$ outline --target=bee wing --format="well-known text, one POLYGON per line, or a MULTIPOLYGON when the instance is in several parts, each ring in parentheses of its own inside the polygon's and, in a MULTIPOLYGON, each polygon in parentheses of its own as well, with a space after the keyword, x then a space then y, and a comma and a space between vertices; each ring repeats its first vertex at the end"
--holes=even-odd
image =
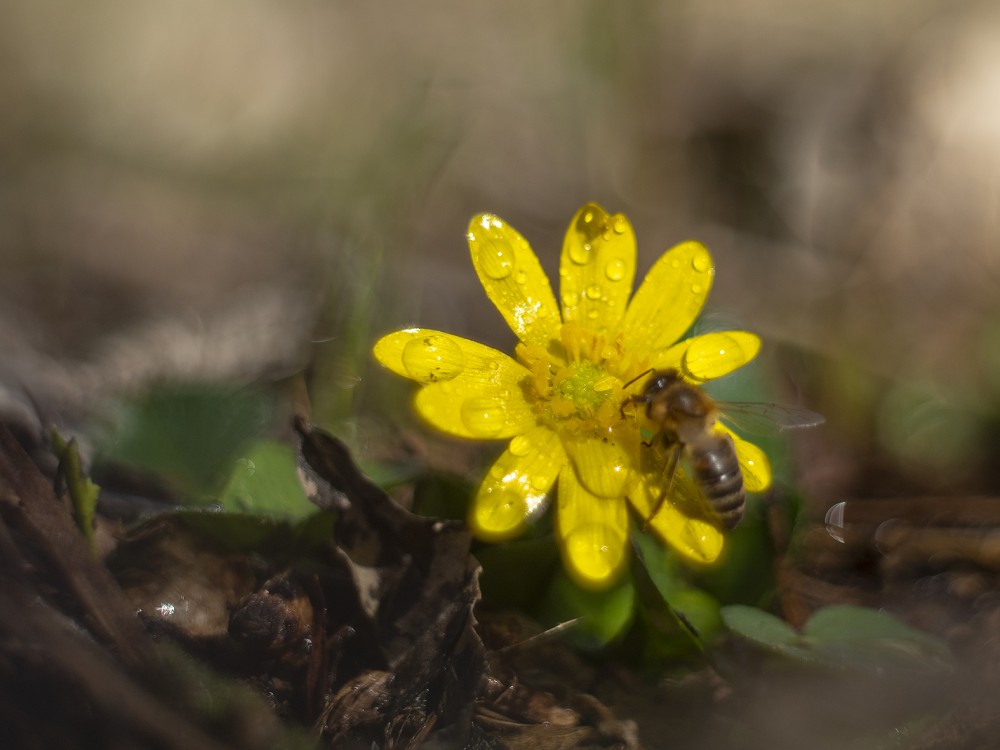
POLYGON ((723 421, 735 427, 742 432, 758 435, 793 429, 799 429, 817 426, 825 423, 825 417, 818 413, 807 409, 760 402, 727 402, 721 401, 716 403, 723 421))

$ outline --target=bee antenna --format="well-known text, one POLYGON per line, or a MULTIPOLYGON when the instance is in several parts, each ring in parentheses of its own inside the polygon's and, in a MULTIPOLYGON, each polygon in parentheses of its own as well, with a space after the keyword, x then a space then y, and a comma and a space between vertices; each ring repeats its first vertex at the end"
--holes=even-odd
POLYGON ((622 386, 623 390, 626 389, 634 383, 648 375, 654 371, 654 368, 651 367, 649 368, 630 380, 622 386))

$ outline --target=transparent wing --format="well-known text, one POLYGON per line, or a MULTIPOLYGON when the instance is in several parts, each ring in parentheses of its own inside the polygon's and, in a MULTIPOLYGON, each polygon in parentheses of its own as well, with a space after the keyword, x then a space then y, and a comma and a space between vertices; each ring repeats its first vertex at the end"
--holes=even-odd
POLYGON ((715 403, 720 412, 721 419, 741 432, 758 435, 767 434, 790 429, 797 429, 813 427, 823 424, 826 420, 821 414, 807 409, 760 402, 730 402, 720 401, 715 403))

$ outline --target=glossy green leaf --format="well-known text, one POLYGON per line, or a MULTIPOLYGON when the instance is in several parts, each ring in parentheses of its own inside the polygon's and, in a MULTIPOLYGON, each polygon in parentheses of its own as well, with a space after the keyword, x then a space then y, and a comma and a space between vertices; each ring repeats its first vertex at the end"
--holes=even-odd
POLYGON ((754 643, 769 648, 783 648, 799 640, 799 634, 783 620, 761 609, 744 605, 729 605, 721 608, 720 613, 723 622, 728 629, 754 643))
POLYGON ((249 446, 242 456, 236 460, 234 468, 218 502, 228 511, 293 518, 301 518, 316 512, 317 507, 306 498, 298 478, 295 453, 290 445, 271 441, 259 441, 249 446))
POLYGON ((634 615, 635 592, 631 582, 626 580, 608 589, 596 591, 581 588, 561 569, 553 580, 542 609, 541 618, 546 625, 553 626, 575 620, 577 624, 567 633, 567 639, 582 649, 599 649, 620 636, 631 623, 634 615))
POLYGON ((188 384, 160 388, 124 405, 114 423, 99 443, 98 460, 119 462, 164 475, 171 480, 185 501, 197 505, 208 505, 215 502, 231 471, 234 462, 249 443, 259 436, 271 422, 272 398, 258 391, 206 384, 188 384))

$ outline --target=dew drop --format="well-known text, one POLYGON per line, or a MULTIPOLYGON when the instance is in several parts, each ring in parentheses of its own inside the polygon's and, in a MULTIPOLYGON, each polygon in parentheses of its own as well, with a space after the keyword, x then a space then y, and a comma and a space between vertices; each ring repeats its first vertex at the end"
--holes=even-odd
POLYGON ((520 525, 523 521, 527 510, 524 498, 510 488, 492 487, 487 496, 477 504, 474 521, 479 528, 485 532, 499 534, 506 533, 520 525))
POLYGON ((625 274, 625 263, 620 259, 613 259, 608 262, 605 267, 605 274, 608 279, 615 282, 622 280, 625 274))
POLYGON ((530 480, 531 488, 537 492, 546 492, 551 485, 552 479, 540 474, 533 474, 530 480))
POLYGON ((520 435, 512 439, 509 446, 509 450, 512 455, 520 457, 526 456, 531 451, 532 445, 531 439, 524 435, 520 435))
POLYGON ((573 307, 579 302, 579 296, 577 293, 569 292, 563 292, 561 297, 563 308, 569 308, 573 307))
POLYGON ((515 274, 515 280, 517 284, 521 285, 525 284, 527 278, 527 274, 523 269, 519 269, 515 274))
POLYGON ((460 415, 463 423, 469 431, 478 437, 487 438, 497 435, 504 425, 505 410, 502 403, 493 398, 485 397, 474 397, 464 401, 460 408, 460 415))
POLYGON ((505 243, 480 240, 482 243, 478 251, 479 267, 488 278, 495 280, 501 280, 510 276, 513 271, 515 263, 515 254, 512 248, 505 243))
POLYGON ((587 298, 592 301, 596 301, 601 299, 603 292, 602 288, 598 285, 591 285, 586 289, 585 293, 587 298))
POLYGON ((616 215, 613 220, 613 229, 616 234, 624 234, 628 228, 628 223, 625 217, 621 215, 616 215))
POLYGON ((599 312, 595 309, 591 309, 587 314, 587 317, 592 320, 596 320, 599 316, 599 312))
POLYGON ((696 283, 691 285, 690 289, 693 294, 698 294, 702 292, 703 287, 699 284, 696 283))
POLYGON ((672 268, 676 269, 680 268, 681 263, 679 259, 675 257, 671 259, 670 264, 672 268))
POLYGON ((691 260, 692 266, 695 270, 701 273, 707 272, 711 266, 711 258, 707 251, 703 248, 699 248, 691 260))
POLYGON ((578 243, 574 242, 570 246, 568 253, 571 260, 578 265, 584 265, 591 261, 593 248, 591 243, 578 243))
POLYGON ((825 523, 828 534, 838 542, 845 543, 844 533, 844 520, 846 505, 846 500, 835 504, 829 508, 825 516, 825 523))
POLYGON ((740 341, 721 331, 693 338, 681 358, 682 371, 691 378, 701 381, 717 378, 729 373, 748 361, 754 354, 743 347, 740 341))
POLYGON ((460 374, 464 368, 464 356, 458 344, 451 338, 439 335, 428 335, 414 338, 406 343, 401 353, 402 364, 409 376, 420 383, 430 383, 450 380, 460 374))

